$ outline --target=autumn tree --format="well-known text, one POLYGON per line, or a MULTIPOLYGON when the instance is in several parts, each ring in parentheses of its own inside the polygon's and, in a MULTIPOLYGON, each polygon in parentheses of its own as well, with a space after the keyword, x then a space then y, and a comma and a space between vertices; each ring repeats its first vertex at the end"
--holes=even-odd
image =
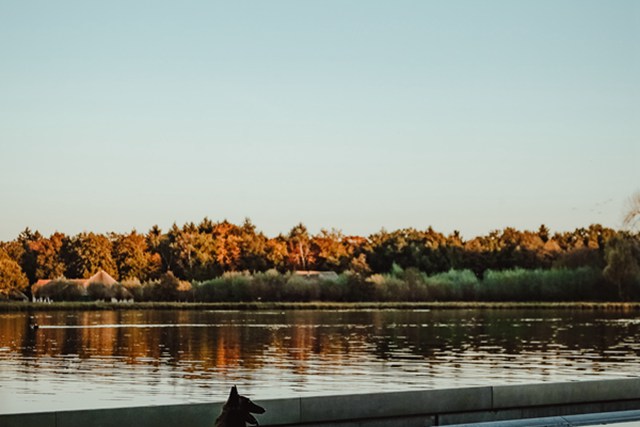
POLYGON ((20 265, 31 284, 36 281, 36 271, 37 265, 36 254, 32 249, 32 245, 42 240, 43 236, 37 231, 33 232, 27 227, 24 231, 20 233, 17 240, 24 248, 24 252, 20 264, 20 265))
POLYGON ((185 224, 181 229, 175 223, 167 234, 169 245, 171 261, 169 265, 169 271, 173 272, 177 277, 183 278, 189 280, 201 280, 216 276, 215 261, 215 253, 214 240, 212 234, 202 233, 193 222, 185 224))
POLYGON ((153 262, 153 256, 148 250, 147 241, 144 235, 141 235, 134 230, 127 234, 112 234, 111 238, 113 245, 113 257, 121 280, 132 279, 146 280, 157 272, 158 264, 153 262))
POLYGON ((10 258, 17 262, 24 274, 26 274, 29 281, 34 283, 36 264, 35 255, 30 248, 30 244, 35 241, 42 239, 42 237, 38 231, 32 232, 30 228, 26 227, 18 236, 15 240, 1 244, 0 246, 10 258))
POLYGON ((465 252, 464 249, 464 240, 461 234, 458 230, 453 230, 455 231, 446 237, 445 248, 450 264, 452 269, 464 269, 463 265, 465 252))
POLYGON ((393 255, 397 248, 393 248, 392 242, 393 236, 383 228, 378 233, 372 234, 369 238, 370 244, 366 256, 372 271, 376 273, 385 273, 390 271, 394 262, 393 255))
POLYGON ((267 237, 261 232, 257 232, 256 227, 248 217, 238 229, 240 240, 239 242, 241 254, 238 269, 256 272, 257 271, 266 271, 269 267, 266 256, 267 248, 267 237))
POLYGON ((510 227, 503 229, 498 238, 498 244, 496 256, 496 268, 500 270, 518 268, 533 269, 542 267, 542 250, 544 242, 538 233, 527 231, 520 231, 510 227))
MULTIPOLYGON (((148 232, 145 237, 148 248, 151 254, 150 262, 152 263, 154 272, 162 272, 169 270, 172 262, 172 256, 169 239, 167 235, 163 233, 161 229, 158 225, 154 225, 148 232)), ((156 274, 154 273, 152 277, 156 278, 156 274)))
POLYGON ((24 249, 23 245, 16 240, 5 242, 0 242, 0 249, 4 251, 11 259, 19 263, 21 260, 24 253, 24 249))
POLYGON ((605 248, 608 241, 615 235, 615 231, 609 228, 605 228, 598 224, 593 224, 586 228, 578 228, 570 232, 556 233, 553 237, 553 241, 559 246, 559 252, 553 263, 555 267, 576 268, 586 266, 602 269, 606 266, 605 257, 605 248))
POLYGON ((343 241, 345 236, 338 230, 334 229, 330 230, 322 229, 319 235, 313 236, 310 243, 312 252, 316 255, 317 261, 317 268, 321 270, 339 271, 343 271, 349 266, 348 250, 343 241))
POLYGON ((355 273, 361 277, 365 277, 370 275, 372 271, 367 259, 367 253, 370 247, 370 243, 368 239, 360 236, 351 235, 342 237, 341 242, 343 247, 345 248, 346 254, 347 269, 355 273))
POLYGON ((311 251, 310 238, 308 231, 305 225, 300 223, 292 228, 287 237, 287 248, 288 258, 287 262, 289 270, 308 270, 313 268, 315 259, 314 255, 311 251))
POLYGON ((117 278, 117 272, 116 265, 112 257, 112 244, 110 240, 103 235, 84 232, 73 237, 65 239, 63 244, 62 253, 67 265, 66 276, 72 278, 87 278, 102 269, 109 274, 117 278))
POLYGON ((29 248, 35 255, 36 262, 35 279, 53 279, 61 277, 65 274, 66 268, 62 255, 62 250, 66 235, 55 231, 49 238, 45 238, 35 241, 30 242, 29 248))
POLYGON ((545 224, 541 224, 537 232, 538 237, 545 243, 550 239, 550 231, 546 225, 545 224))
POLYGON ((394 263, 403 268, 416 268, 429 274, 446 271, 452 267, 447 254, 445 236, 430 227, 423 231, 412 228, 407 228, 389 232, 383 230, 369 237, 371 244, 367 257, 373 271, 380 273, 388 272, 394 263))
POLYGON ((265 256, 268 268, 273 268, 281 272, 287 271, 288 265, 288 258, 289 260, 287 238, 280 234, 277 237, 268 239, 265 244, 265 256))
POLYGON ((213 251, 212 255, 216 262, 218 268, 219 274, 226 271, 238 271, 242 254, 240 231, 238 226, 225 220, 215 224, 212 232, 213 244, 213 251))
POLYGON ((0 249, 0 296, 8 297, 17 292, 20 292, 25 289, 29 283, 19 264, 8 255, 4 250, 0 249))
POLYGON ((198 231, 201 233, 207 234, 211 234, 214 232, 215 226, 216 224, 211 220, 207 217, 205 217, 198 225, 198 231))
POLYGON ((56 278, 62 276, 65 272, 66 268, 61 251, 65 237, 64 234, 56 232, 48 238, 44 238, 39 232, 33 232, 27 227, 15 240, 1 245, 10 258, 18 263, 30 282, 33 283, 39 279, 48 278, 56 278))
POLYGON ((367 261, 366 255, 363 253, 361 253, 356 256, 350 258, 349 264, 348 266, 348 270, 354 273, 360 277, 366 277, 370 275, 372 271, 367 261))

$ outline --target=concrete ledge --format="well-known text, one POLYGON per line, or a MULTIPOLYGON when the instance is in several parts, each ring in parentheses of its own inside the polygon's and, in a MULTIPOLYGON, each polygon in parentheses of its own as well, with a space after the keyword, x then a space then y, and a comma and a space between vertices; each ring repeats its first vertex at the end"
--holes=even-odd
MULTIPOLYGON (((255 401, 266 409, 266 413, 256 416, 259 421, 261 426, 290 425, 294 425, 301 422, 302 417, 301 408, 301 401, 307 399, 293 398, 255 401)), ((216 417, 220 413, 216 413, 216 417)))
POLYGON ((56 427, 90 426, 95 427, 156 426, 200 425, 203 420, 215 420, 221 409, 222 404, 195 404, 191 405, 177 405, 108 409, 57 412, 56 417, 56 427))
POLYGON ((544 427, 550 426, 567 427, 590 426, 619 423, 631 422, 640 420, 640 411, 630 411, 594 414, 587 414, 558 417, 551 417, 531 419, 526 419, 480 423, 450 425, 449 427, 544 427))
POLYGON ((56 427, 56 414, 52 412, 46 413, 16 414, 4 415, 0 414, 0 426, 5 427, 56 427))
POLYGON ((493 393, 494 398, 493 403, 494 409, 527 406, 539 406, 569 404, 578 402, 582 403, 619 400, 640 399, 640 379, 632 378, 632 379, 581 381, 566 383, 547 383, 523 385, 495 386, 493 393))
POLYGON ((203 420, 215 420, 221 409, 222 403, 208 404, 174 405, 84 410, 37 413, 0 415, 0 427, 59 427, 88 426, 96 427, 157 426, 192 425, 202 425, 203 420))
POLYGON ((341 420, 357 420, 387 417, 405 417, 414 415, 431 414, 442 412, 458 412, 484 410, 489 410, 492 406, 491 387, 476 387, 470 388, 431 390, 339 396, 326 396, 301 399, 301 417, 300 422, 319 422, 341 420))
MULTIPOLYGON (((255 400, 268 411, 257 417, 263 426, 350 427, 418 427, 485 422, 495 423, 502 420, 546 417, 546 422, 556 422, 555 416, 564 419, 569 415, 630 410, 640 410, 640 378, 630 379, 463 388, 334 396, 263 400, 255 400)), ((68 411, 20 414, 0 414, 0 427, 121 427, 160 427, 182 425, 193 427, 211 427, 222 407, 222 402, 214 403, 68 411)))

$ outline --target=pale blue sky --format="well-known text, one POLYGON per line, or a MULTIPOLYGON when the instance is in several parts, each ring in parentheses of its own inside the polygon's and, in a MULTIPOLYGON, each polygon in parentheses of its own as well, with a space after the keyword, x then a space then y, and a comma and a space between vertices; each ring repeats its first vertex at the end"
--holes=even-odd
POLYGON ((468 238, 507 226, 533 230, 543 223, 556 232, 597 223, 619 228, 626 199, 640 187, 640 1, 353 1, 47 1, 7 0, 0 2, 0 240, 13 240, 26 225, 41 232, 128 231, 210 218, 240 223, 247 216, 268 236, 287 231, 301 220, 314 233, 333 226, 348 234, 368 235, 382 228, 429 227, 446 233, 459 229, 468 238))

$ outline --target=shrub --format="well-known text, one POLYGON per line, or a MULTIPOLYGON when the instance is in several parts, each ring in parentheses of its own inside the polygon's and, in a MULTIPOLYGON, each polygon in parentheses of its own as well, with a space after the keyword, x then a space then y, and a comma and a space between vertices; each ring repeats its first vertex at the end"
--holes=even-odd
POLYGON ((195 296, 196 300, 204 302, 231 301, 231 291, 226 286, 227 283, 221 278, 215 278, 202 282, 196 282, 194 286, 195 296))
POLYGON ((375 287, 371 282, 366 280, 363 276, 355 272, 347 271, 340 275, 338 280, 344 289, 346 301, 371 301, 375 299, 375 287))
POLYGON ((248 272, 228 272, 223 274, 222 279, 227 282, 229 287, 232 301, 251 301, 255 298, 252 297, 251 286, 252 279, 248 272))
POLYGON ((374 274, 366 280, 373 285, 374 293, 374 299, 378 301, 401 301, 406 300, 409 293, 407 284, 403 280, 393 276, 394 275, 388 275, 374 274))
POLYGON ((577 269, 556 269, 544 270, 540 269, 532 270, 517 269, 500 271, 487 271, 478 289, 478 298, 482 300, 505 301, 547 301, 590 300, 598 297, 598 289, 602 281, 600 270, 588 267, 582 267, 577 269))
POLYGON ((320 296, 319 283, 318 279, 314 278, 308 278, 292 274, 288 278, 283 288, 283 296, 286 301, 294 301, 305 302, 318 300, 320 296))
POLYGON ((479 282, 475 274, 470 270, 450 270, 450 271, 429 276, 426 280, 430 299, 435 300, 464 301, 470 301, 475 299, 479 282))
POLYGON ((253 275, 253 288, 258 300, 271 301, 283 301, 283 289, 287 279, 287 275, 282 274, 273 268, 265 272, 260 272, 253 275))
POLYGON ((159 279, 147 282, 142 287, 142 300, 147 301, 185 301, 194 299, 191 285, 189 282, 181 281, 170 271, 161 275, 159 279))
POLYGON ((87 290, 79 283, 63 279, 60 280, 54 280, 41 286, 35 291, 34 296, 37 298, 42 298, 44 299, 48 298, 54 301, 78 301, 86 299, 88 298, 87 290))
POLYGON ((111 286, 100 283, 91 283, 87 286, 86 290, 89 298, 93 300, 99 300, 110 301, 114 296, 113 290, 112 290, 111 286))
POLYGON ((275 270, 260 273, 232 272, 207 281, 191 283, 179 280, 171 273, 164 274, 160 279, 144 283, 134 280, 111 286, 92 284, 86 290, 76 282, 63 279, 32 287, 35 297, 75 301, 88 298, 107 300, 112 298, 125 299, 133 298, 138 301, 179 301, 224 302, 276 301, 293 302, 326 301, 344 302, 373 301, 401 302, 406 301, 583 301, 606 297, 607 286, 600 270, 596 268, 584 267, 576 269, 516 269, 497 271, 488 270, 480 281, 471 270, 453 270, 428 276, 423 272, 411 267, 404 269, 394 265, 390 274, 374 274, 367 278, 349 271, 329 279, 318 276, 307 277, 289 273, 280 273, 275 270))
MULTIPOLYGON (((129 279, 131 280, 126 280, 120 283, 120 284, 131 296, 135 301, 144 301, 143 291, 143 287, 141 283, 138 279, 129 279)), ((124 298, 127 299, 129 298, 124 298)))
POLYGON ((121 301, 134 299, 134 296, 123 284, 119 283, 114 283, 111 287, 112 294, 113 298, 114 298, 121 301))

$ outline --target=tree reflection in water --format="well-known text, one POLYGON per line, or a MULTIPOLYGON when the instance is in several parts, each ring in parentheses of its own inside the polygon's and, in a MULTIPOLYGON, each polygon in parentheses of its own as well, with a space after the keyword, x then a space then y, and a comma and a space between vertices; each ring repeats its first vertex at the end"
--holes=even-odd
POLYGON ((635 313, 537 310, 429 310, 237 312, 230 311, 125 310, 121 311, 57 311, 32 313, 41 328, 30 329, 28 313, 0 314, 0 362, 8 362, 0 371, 5 393, 38 394, 38 387, 26 387, 26 381, 41 382, 49 393, 72 394, 66 384, 86 384, 85 394, 97 389, 108 395, 110 390, 135 402, 144 394, 163 396, 170 401, 209 401, 217 397, 223 398, 227 382, 238 382, 252 387, 255 395, 266 397, 343 392, 370 392, 392 390, 570 379, 598 376, 615 377, 635 375, 639 368, 640 340, 639 323, 635 313), (212 389, 202 396, 201 389, 212 389))

